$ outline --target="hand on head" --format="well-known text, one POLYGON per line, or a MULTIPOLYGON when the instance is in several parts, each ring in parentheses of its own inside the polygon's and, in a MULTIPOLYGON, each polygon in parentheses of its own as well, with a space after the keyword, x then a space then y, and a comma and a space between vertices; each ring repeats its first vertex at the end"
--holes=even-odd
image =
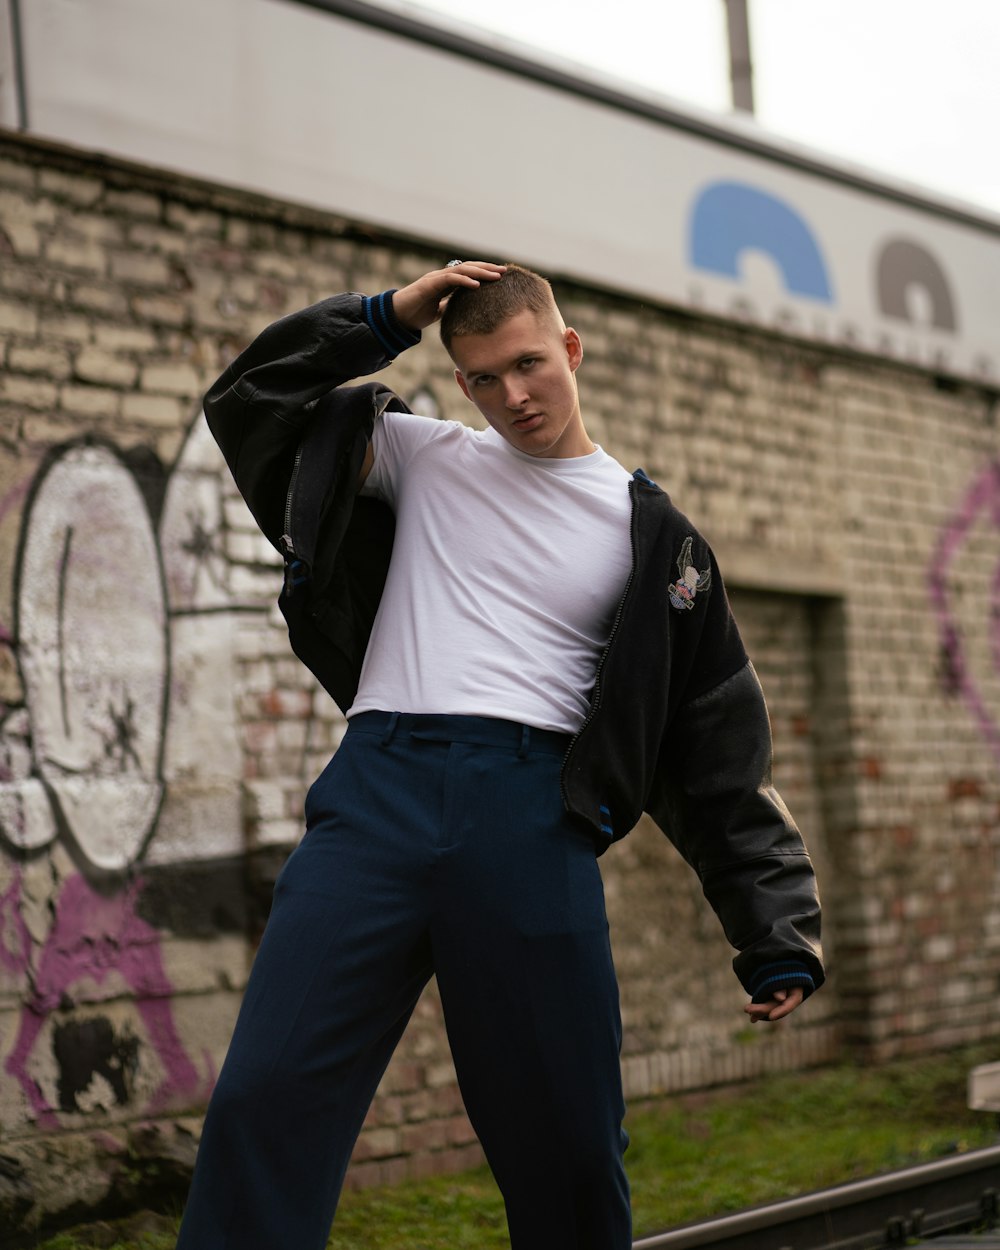
POLYGON ((393 295, 393 310, 397 319, 407 328, 416 331, 422 330, 439 319, 453 290, 459 287, 478 287, 482 281, 493 281, 503 276, 506 266, 485 261, 465 261, 431 271, 407 286, 399 289, 393 295))

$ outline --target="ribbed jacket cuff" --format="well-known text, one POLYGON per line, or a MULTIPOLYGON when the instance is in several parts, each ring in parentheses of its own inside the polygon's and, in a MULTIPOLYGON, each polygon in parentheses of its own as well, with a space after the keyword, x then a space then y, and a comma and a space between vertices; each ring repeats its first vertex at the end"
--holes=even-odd
POLYGON ((765 965, 756 971, 750 986, 750 993, 752 1002, 764 1002, 770 1000, 776 990, 796 988, 802 988, 806 998, 815 990, 815 982, 806 965, 797 961, 785 961, 765 965))
POLYGON ((394 358, 404 351, 420 342, 421 334, 403 326, 395 316, 392 305, 392 297, 397 289, 393 288, 376 296, 364 296, 362 300, 364 319, 389 357, 394 358))

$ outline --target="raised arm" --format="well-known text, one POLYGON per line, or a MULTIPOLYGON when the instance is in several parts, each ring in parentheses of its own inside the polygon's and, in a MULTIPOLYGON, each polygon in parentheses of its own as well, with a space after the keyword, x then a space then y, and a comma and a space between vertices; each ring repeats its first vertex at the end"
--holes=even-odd
MULTIPOLYGON (((420 342, 420 330, 438 318, 449 293, 458 286, 472 286, 501 276, 504 267, 487 262, 471 262, 432 271, 406 287, 371 297, 353 293, 336 295, 279 320, 262 331, 222 374, 204 396, 205 416, 239 487, 264 532, 274 541, 281 532, 281 515, 274 515, 275 504, 290 479, 301 429, 307 421, 321 414, 326 397, 347 380, 380 371, 404 350, 420 342)), ((361 480, 371 463, 370 451, 362 466, 361 480)))
MULTIPOLYGON (((392 292, 392 314, 405 330, 418 334, 441 317, 450 295, 458 286, 476 287, 483 281, 492 281, 502 276, 506 266, 484 261, 471 261, 431 271, 407 286, 392 292)), ((359 490, 371 470, 374 458, 373 447, 369 444, 363 461, 358 483, 359 490)))
POLYGON ((265 535, 276 545, 283 531, 283 506, 303 428, 312 418, 320 416, 329 397, 344 381, 385 368, 399 352, 419 341, 419 335, 402 327, 392 314, 391 295, 370 298, 352 292, 334 296, 281 319, 264 329, 219 377, 204 397, 205 418, 248 505, 265 535))

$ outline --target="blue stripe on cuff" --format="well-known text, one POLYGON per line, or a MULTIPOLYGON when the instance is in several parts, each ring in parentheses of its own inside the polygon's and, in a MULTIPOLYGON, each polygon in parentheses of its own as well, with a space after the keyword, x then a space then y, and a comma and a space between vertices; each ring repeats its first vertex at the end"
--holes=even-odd
POLYGON ((815 989, 815 982, 806 965, 797 961, 785 961, 765 965, 758 970, 750 985, 751 998, 756 1001, 766 987, 782 984, 789 987, 798 986, 809 992, 815 989))
POLYGON ((793 973, 777 974, 771 977, 758 981, 755 987, 755 992, 759 992, 764 988, 769 985, 777 983, 796 984, 804 982, 814 987, 814 980, 809 974, 805 972, 793 973))
POLYGON ((404 340, 398 322, 392 312, 392 298, 393 290, 379 294, 376 298, 375 307, 378 318, 390 340, 398 345, 397 351, 405 350, 408 345, 404 340))
POLYGON ((374 315, 374 300, 367 296, 363 298, 363 311, 366 323, 377 339, 388 356, 393 357, 398 354, 398 349, 387 338, 379 322, 374 315))
POLYGON ((392 297, 395 292, 395 288, 374 297, 362 296, 362 302, 365 321, 389 356, 394 358, 408 348, 417 344, 421 337, 419 333, 410 331, 399 322, 394 313, 392 306, 392 297))

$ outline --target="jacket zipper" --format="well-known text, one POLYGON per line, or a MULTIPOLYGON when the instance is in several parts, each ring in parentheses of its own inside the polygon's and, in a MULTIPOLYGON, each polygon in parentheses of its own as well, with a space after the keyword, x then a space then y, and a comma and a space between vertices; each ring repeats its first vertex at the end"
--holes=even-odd
POLYGON ((296 557, 292 535, 292 506, 303 454, 301 442, 296 450, 285 503, 283 532, 279 541, 285 563, 284 576, 285 593, 290 596, 293 592, 293 577, 292 565, 295 561, 296 557))
POLYGON ((566 782, 566 765, 577 741, 592 721, 600 706, 602 690, 602 675, 608 655, 620 625, 627 599, 636 574, 637 558, 638 505, 636 497, 636 482, 634 478, 629 484, 629 493, 632 506, 630 525, 631 566, 627 581, 619 601, 616 613, 608 639, 601 654, 595 675, 594 694, 585 720, 571 738, 563 758, 560 780, 560 784, 564 805, 568 810, 569 800, 566 782))

